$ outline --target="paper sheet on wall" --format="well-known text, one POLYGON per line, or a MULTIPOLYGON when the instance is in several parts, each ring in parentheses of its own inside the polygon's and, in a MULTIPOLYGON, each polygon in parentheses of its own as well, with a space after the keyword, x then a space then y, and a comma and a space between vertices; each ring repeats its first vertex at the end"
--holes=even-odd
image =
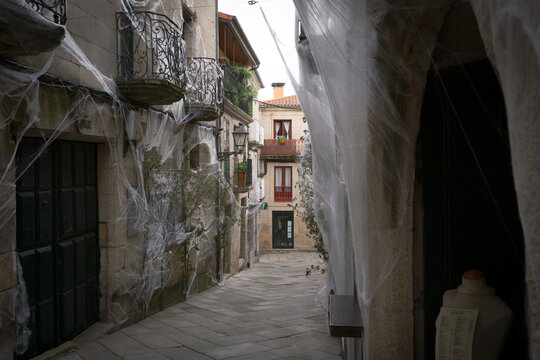
POLYGON ((473 341, 478 315, 478 310, 474 309, 463 309, 441 308, 439 316, 437 320, 436 351, 436 360, 472 360, 473 341))

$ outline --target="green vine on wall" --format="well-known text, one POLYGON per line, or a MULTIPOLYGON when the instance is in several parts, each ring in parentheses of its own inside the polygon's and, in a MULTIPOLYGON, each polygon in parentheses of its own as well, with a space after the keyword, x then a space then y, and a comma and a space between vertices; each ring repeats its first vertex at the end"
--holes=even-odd
MULTIPOLYGON (((216 227, 215 240, 216 249, 227 247, 230 230, 238 220, 234 211, 234 196, 228 187, 224 178, 203 171, 197 172, 187 171, 180 169, 167 169, 162 162, 162 157, 156 147, 145 147, 143 151, 142 171, 145 191, 149 206, 149 214, 160 217, 163 221, 164 233, 168 234, 163 240, 168 245, 181 244, 180 251, 181 262, 180 266, 182 278, 188 280, 196 269, 196 265, 190 261, 193 253, 201 250, 201 242, 212 226, 216 227), (219 212, 215 221, 204 221, 208 214, 213 214, 216 206, 219 212)), ((187 144, 183 152, 185 157, 189 153, 191 144, 187 144)), ((147 233, 147 237, 152 235, 147 233)))
MULTIPOLYGON (((313 188, 312 147, 308 137, 304 143, 304 149, 301 154, 297 157, 298 164, 298 180, 295 186, 299 191, 300 196, 292 207, 296 214, 300 216, 306 225, 308 237, 312 240, 315 248, 319 256, 323 261, 325 265, 321 266, 312 264, 309 268, 306 268, 306 276, 308 276, 314 271, 320 271, 324 274, 326 270, 326 265, 329 259, 329 256, 323 241, 315 215, 315 201, 313 188)), ((305 134, 310 134, 306 130, 305 134)))
POLYGON ((251 100, 257 96, 257 91, 251 84, 252 79, 252 75, 251 71, 246 68, 239 66, 233 66, 232 69, 238 81, 238 86, 234 85, 229 85, 227 90, 231 93, 231 100, 235 106, 247 103, 248 113, 251 117, 252 113, 252 104, 251 100))

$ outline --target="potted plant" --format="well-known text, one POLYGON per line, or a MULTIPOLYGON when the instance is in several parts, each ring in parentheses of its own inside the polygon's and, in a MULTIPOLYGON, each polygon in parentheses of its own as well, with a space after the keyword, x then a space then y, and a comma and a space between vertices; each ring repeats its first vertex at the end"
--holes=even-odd
POLYGON ((285 144, 286 142, 286 137, 284 136, 280 136, 279 135, 278 140, 280 144, 285 144))
POLYGON ((235 168, 235 173, 237 174, 238 186, 245 186, 246 182, 246 174, 248 166, 246 161, 242 161, 237 164, 235 168))

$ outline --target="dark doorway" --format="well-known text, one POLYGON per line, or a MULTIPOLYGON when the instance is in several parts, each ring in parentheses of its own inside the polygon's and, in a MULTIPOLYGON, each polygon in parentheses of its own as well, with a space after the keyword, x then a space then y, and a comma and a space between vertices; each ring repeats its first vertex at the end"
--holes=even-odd
POLYGON ((525 317, 525 276, 523 236, 519 217, 513 180, 504 99, 498 81, 488 60, 481 60, 457 67, 429 74, 424 97, 419 144, 424 205, 424 309, 425 359, 435 358, 435 320, 438 315, 444 291, 455 288, 461 283, 461 276, 466 269, 477 268, 484 272, 487 283, 495 288, 497 294, 514 312, 515 318, 503 352, 502 359, 527 359, 528 344, 525 317))
POLYGON ((16 185, 17 201, 17 249, 28 294, 30 309, 29 327, 32 332, 29 348, 22 358, 30 358, 70 339, 97 320, 98 314, 98 273, 99 265, 97 234, 97 187, 96 144, 61 141, 53 142, 39 155, 43 143, 42 139, 25 138, 21 141, 17 154, 17 170, 18 180, 16 185))
POLYGON ((294 248, 294 213, 291 211, 272 211, 272 240, 273 248, 279 248, 290 249, 294 248))

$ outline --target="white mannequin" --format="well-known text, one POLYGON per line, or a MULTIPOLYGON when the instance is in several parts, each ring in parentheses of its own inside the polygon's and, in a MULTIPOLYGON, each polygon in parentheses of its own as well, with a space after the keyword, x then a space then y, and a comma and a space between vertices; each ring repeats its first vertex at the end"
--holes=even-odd
MULTIPOLYGON (((513 319, 513 311, 499 298, 495 294, 495 290, 491 287, 487 285, 483 273, 478 270, 468 270, 463 275, 462 280, 462 284, 456 289, 449 290, 444 293, 442 307, 446 308, 469 309, 478 309, 478 315, 476 329, 474 334, 472 360, 494 360, 498 359, 500 355, 513 319)), ((437 318, 436 327, 439 322, 437 318)))

